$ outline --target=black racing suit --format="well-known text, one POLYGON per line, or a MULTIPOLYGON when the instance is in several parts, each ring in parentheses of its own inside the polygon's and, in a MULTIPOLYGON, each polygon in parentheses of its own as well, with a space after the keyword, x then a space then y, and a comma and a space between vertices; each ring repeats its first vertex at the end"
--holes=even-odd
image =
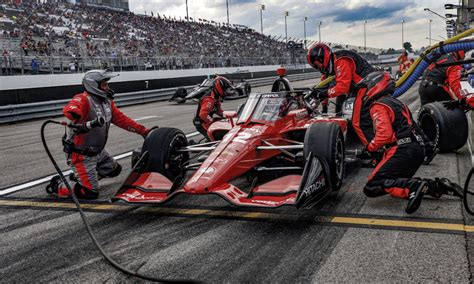
POLYGON ((370 113, 369 117, 362 117, 363 133, 375 133, 364 139, 370 141, 367 145, 367 150, 372 153, 380 150, 384 151, 383 157, 369 177, 363 192, 369 197, 376 197, 387 194, 397 197, 407 199, 411 190, 420 185, 421 179, 412 178, 423 162, 425 157, 423 146, 419 141, 422 141, 421 134, 417 132, 417 128, 408 107, 400 101, 387 95, 368 103, 370 113))

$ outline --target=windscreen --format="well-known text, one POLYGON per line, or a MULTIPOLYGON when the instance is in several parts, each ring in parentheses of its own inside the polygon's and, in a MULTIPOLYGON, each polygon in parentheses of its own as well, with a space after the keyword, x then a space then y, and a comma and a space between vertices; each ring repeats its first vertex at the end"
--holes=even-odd
POLYGON ((242 123, 246 121, 251 117, 251 121, 264 121, 273 122, 280 118, 284 117, 290 110, 301 108, 296 99, 285 92, 280 93, 256 93, 250 95, 240 115, 237 123, 242 123))

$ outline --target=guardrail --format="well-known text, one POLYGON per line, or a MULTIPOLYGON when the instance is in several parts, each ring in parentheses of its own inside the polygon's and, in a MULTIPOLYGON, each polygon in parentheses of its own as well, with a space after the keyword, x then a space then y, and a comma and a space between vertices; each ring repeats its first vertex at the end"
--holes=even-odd
MULTIPOLYGON (((33 119, 52 117, 62 115, 62 108, 69 102, 69 98, 64 100, 59 100, 44 102, 22 104, 14 105, 0 106, 0 124, 9 123, 33 119)), ((161 101, 169 99, 175 92, 177 88, 167 88, 165 89, 161 89, 117 94, 115 97, 115 103, 119 106, 126 106, 161 101)), ((318 78, 321 74, 317 72, 310 72, 307 73, 288 75, 289 81, 297 81, 318 78)), ((246 80, 254 87, 268 85, 272 84, 275 79, 275 76, 271 77, 267 77, 246 80)), ((190 90, 196 86, 183 86, 187 89, 190 90)))

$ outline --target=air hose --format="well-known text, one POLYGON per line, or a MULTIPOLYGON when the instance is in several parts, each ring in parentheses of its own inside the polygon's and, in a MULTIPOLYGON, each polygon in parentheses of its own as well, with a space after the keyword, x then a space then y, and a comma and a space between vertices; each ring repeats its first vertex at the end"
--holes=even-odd
POLYGON ((469 187, 470 181, 474 172, 474 168, 471 168, 471 169, 466 179, 466 181, 464 185, 463 198, 462 197, 464 207, 467 212, 471 215, 474 215, 474 212, 469 206, 467 198, 468 194, 470 195, 474 195, 474 192, 470 191, 469 192, 469 187))
POLYGON ((116 269, 127 275, 154 282, 189 283, 196 283, 196 281, 186 280, 178 280, 159 278, 152 276, 142 274, 124 267, 117 262, 109 256, 102 246, 98 241, 93 232, 91 227, 86 218, 83 210, 77 197, 74 193, 71 186, 63 174, 52 155, 47 145, 45 137, 45 127, 49 124, 56 124, 61 125, 67 127, 67 126, 72 127, 65 122, 54 121, 52 120, 47 120, 42 124, 41 129, 41 137, 42 143, 47 154, 50 160, 58 174, 61 180, 65 185, 70 193, 86 229, 92 241, 101 254, 109 263, 112 266, 116 269))

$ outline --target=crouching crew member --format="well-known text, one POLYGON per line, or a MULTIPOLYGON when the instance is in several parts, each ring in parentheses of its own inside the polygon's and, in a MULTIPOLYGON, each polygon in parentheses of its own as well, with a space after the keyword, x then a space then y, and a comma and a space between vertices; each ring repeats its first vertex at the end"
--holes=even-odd
POLYGON ((412 177, 424 162, 427 156, 424 145, 421 131, 413 120, 411 112, 405 104, 390 96, 395 91, 395 82, 387 72, 375 72, 364 78, 357 87, 362 87, 358 97, 362 102, 362 111, 356 111, 355 115, 359 115, 363 130, 358 133, 363 136, 361 140, 368 141, 362 155, 368 158, 378 151, 383 151, 383 157, 369 177, 364 190, 365 195, 369 197, 377 197, 387 194, 408 200, 408 204, 405 210, 408 214, 414 213, 419 207, 424 193, 438 198, 443 194, 450 194, 459 196, 463 188, 445 178, 425 179, 412 177))
MULTIPOLYGON (((330 98, 336 98, 336 113, 340 113, 342 109, 342 105, 348 95, 352 97, 356 95, 354 87, 359 81, 370 73, 375 71, 374 67, 358 54, 348 50, 341 50, 333 52, 330 47, 322 43, 317 43, 310 47, 308 51, 307 58, 308 64, 322 73, 322 79, 335 75, 335 84, 328 89, 327 96, 330 98)), ((328 102, 327 99, 323 105, 323 112, 327 112, 327 106, 328 102)))
POLYGON ((419 87, 420 100, 422 105, 437 101, 456 100, 461 98, 461 87, 460 82, 462 71, 462 67, 459 65, 444 67, 438 67, 438 64, 444 63, 455 62, 464 59, 464 51, 459 51, 444 55, 434 63, 431 63, 423 75, 422 81, 419 87))
MULTIPOLYGON (((62 109, 64 114, 74 125, 80 125, 90 121, 100 119, 104 122, 99 126, 87 131, 78 132, 72 128, 68 128, 68 132, 63 139, 64 150, 67 154, 67 162, 73 173, 71 179, 75 181, 73 188, 77 197, 83 199, 96 199, 99 195, 99 179, 105 177, 114 177, 119 175, 121 171, 121 165, 111 157, 104 148, 107 141, 110 125, 114 124, 121 128, 145 137, 151 130, 136 122, 120 111, 113 102, 114 92, 107 83, 110 79, 118 75, 104 70, 91 70, 84 74, 82 82, 85 91, 74 96, 72 100, 62 109)), ((70 193, 58 176, 54 176, 46 189, 48 193, 61 197, 69 197, 70 193)))
POLYGON ((221 103, 225 97, 226 92, 231 86, 230 81, 226 78, 221 76, 217 76, 214 80, 214 85, 209 95, 204 96, 200 99, 193 123, 198 131, 207 139, 209 140, 207 133, 208 129, 212 123, 223 118, 223 112, 222 108, 221 103))

